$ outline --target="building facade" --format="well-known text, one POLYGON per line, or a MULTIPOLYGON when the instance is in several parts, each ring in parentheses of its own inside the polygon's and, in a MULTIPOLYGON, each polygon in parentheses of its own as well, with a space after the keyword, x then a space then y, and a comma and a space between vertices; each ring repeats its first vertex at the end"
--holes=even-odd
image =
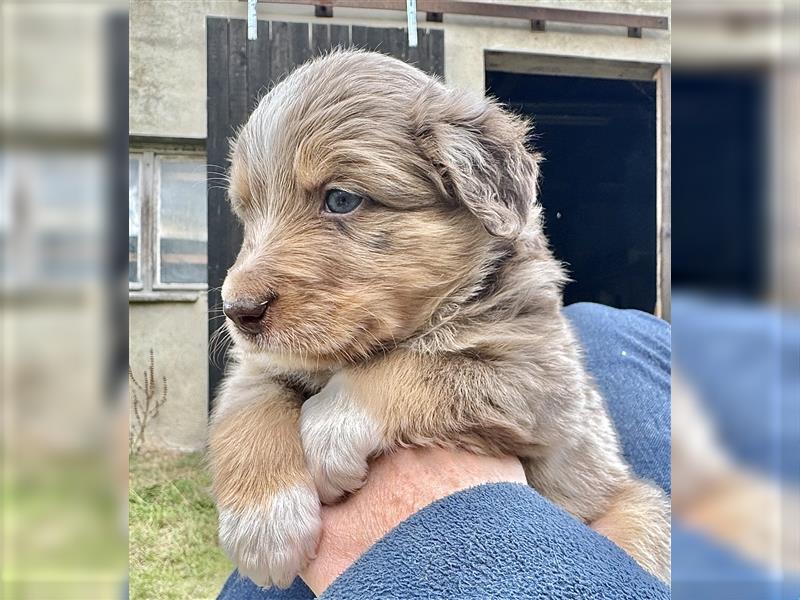
MULTIPOLYGON (((632 306, 669 316, 669 160, 669 89, 670 57, 669 2, 602 2, 602 11, 662 19, 667 27, 641 28, 606 24, 593 2, 516 2, 517 6, 567 9, 586 12, 579 22, 451 14, 418 14, 419 28, 442 40, 440 61, 445 82, 473 93, 491 93, 523 113, 531 114, 551 162, 545 164, 543 190, 552 200, 546 207, 551 239, 575 271, 585 270, 578 287, 571 288, 572 300, 595 300, 622 306, 632 306), (620 161, 596 170, 623 173, 618 178, 587 179, 579 198, 560 182, 572 176, 563 163, 577 145, 567 140, 594 140, 584 156, 620 156, 620 161), (590 192, 598 191, 599 203, 640 220, 625 224, 612 217, 607 228, 594 228, 593 248, 607 248, 605 255, 575 245, 574 228, 597 224, 597 204, 586 200, 590 192), (592 260, 613 261, 617 255, 628 269, 590 282, 592 260), (624 231, 639 231, 639 237, 626 237, 611 230, 624 231), (634 283, 628 290, 613 277, 634 283), (642 131, 625 139, 621 131, 642 131)), ((156 380, 167 379, 168 398, 147 435, 151 445, 180 450, 197 450, 204 446, 209 403, 209 370, 219 372, 215 360, 223 349, 209 345, 209 324, 222 322, 216 282, 208 283, 207 258, 218 242, 213 223, 207 223, 206 204, 224 183, 224 160, 208 154, 216 142, 209 142, 209 104, 214 102, 213 81, 223 70, 214 59, 208 24, 225 20, 244 32, 248 3, 236 1, 134 1, 130 8, 130 203, 129 220, 130 364, 135 377, 147 370, 152 350, 156 380)), ((346 31, 351 43, 363 30, 379 51, 389 49, 379 36, 405 36, 406 14, 400 11, 333 8, 333 15, 309 5, 258 3, 259 32, 306 31, 313 46, 315 31, 346 31)))

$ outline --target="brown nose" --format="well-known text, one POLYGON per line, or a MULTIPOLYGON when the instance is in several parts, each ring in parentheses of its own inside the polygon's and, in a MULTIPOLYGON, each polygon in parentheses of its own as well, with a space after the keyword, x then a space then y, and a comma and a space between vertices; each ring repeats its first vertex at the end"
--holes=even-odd
POLYGON ((255 335, 261 331, 261 324, 263 319, 267 312, 271 299, 262 300, 260 301, 253 299, 245 299, 223 304, 223 312, 236 326, 242 332, 255 335))

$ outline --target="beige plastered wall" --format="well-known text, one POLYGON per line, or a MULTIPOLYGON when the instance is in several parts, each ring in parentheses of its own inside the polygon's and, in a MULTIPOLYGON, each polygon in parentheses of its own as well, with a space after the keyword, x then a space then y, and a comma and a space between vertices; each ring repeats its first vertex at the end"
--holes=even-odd
POLYGON ((201 450, 204 446, 206 437, 208 380, 207 367, 207 314, 206 293, 199 293, 196 302, 171 302, 131 303, 129 312, 130 350, 129 359, 132 371, 139 382, 143 382, 143 372, 149 368, 149 353, 153 350, 157 391, 159 397, 164 376, 167 380, 167 399, 158 416, 146 430, 146 446, 185 451, 201 450))

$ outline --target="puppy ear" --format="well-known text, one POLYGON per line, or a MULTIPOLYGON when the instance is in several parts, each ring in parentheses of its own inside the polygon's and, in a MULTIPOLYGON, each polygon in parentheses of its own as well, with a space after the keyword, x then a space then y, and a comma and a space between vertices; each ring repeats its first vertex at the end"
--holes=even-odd
POLYGON ((418 142, 435 168, 438 179, 437 184, 445 196, 462 204, 477 217, 491 234, 512 240, 521 233, 533 211, 536 201, 540 156, 525 149, 525 140, 529 127, 525 120, 504 110, 494 101, 482 98, 470 98, 465 95, 440 88, 421 100, 417 133, 418 142))

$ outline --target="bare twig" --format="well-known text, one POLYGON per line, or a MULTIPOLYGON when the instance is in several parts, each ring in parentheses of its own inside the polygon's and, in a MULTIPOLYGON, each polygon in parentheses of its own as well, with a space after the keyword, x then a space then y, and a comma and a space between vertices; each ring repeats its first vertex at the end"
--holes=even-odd
POLYGON ((167 401, 167 376, 162 376, 161 394, 157 397, 157 388, 155 382, 155 362, 154 351, 150 348, 148 368, 142 372, 142 382, 140 383, 133 374, 133 369, 129 365, 129 379, 132 385, 130 399, 132 406, 133 417, 131 425, 129 440, 130 445, 129 449, 131 454, 138 454, 144 445, 146 432, 149 423, 158 415, 161 408, 167 401))

